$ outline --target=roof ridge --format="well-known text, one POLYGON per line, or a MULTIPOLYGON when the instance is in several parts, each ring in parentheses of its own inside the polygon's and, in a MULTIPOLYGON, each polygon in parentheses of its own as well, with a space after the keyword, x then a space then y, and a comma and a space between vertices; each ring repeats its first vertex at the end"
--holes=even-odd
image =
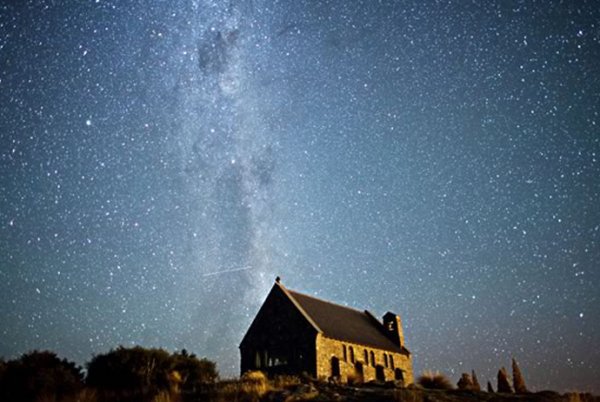
POLYGON ((338 307, 342 308, 363 314, 368 310, 361 310, 357 308, 346 306, 339 304, 326 300, 313 296, 300 292, 286 288, 287 291, 293 293, 309 298, 316 300, 320 302, 329 304, 338 307))

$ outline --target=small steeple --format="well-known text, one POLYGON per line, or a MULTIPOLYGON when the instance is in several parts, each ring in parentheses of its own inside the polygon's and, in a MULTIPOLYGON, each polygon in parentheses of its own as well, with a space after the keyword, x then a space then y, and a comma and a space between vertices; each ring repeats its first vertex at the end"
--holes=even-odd
POLYGON ((277 276, 275 280, 276 283, 279 284, 281 280, 280 276, 277 276))

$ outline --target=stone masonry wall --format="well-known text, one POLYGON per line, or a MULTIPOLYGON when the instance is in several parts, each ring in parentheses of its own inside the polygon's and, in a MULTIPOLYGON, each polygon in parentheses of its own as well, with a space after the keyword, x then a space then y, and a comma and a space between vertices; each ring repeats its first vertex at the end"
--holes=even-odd
POLYGON ((395 374, 391 366, 389 356, 393 356, 394 368, 403 370, 404 386, 414 383, 413 375, 411 357, 403 354, 389 352, 366 346, 344 342, 328 338, 318 333, 316 341, 316 346, 317 378, 325 380, 332 376, 332 358, 336 356, 339 360, 340 370, 340 381, 346 383, 350 377, 351 380, 360 381, 356 374, 356 363, 362 363, 363 369, 363 381, 370 381, 376 379, 376 366, 381 364, 386 381, 395 380, 395 374), (374 352, 375 362, 375 366, 371 365, 370 352, 374 352), (364 352, 366 348, 369 357, 369 361, 365 363, 364 352), (352 347, 354 354, 354 363, 351 362, 350 347, 352 347), (388 355, 388 364, 385 368, 384 353, 388 355), (343 350, 343 345, 346 345, 346 359, 344 359, 343 350))

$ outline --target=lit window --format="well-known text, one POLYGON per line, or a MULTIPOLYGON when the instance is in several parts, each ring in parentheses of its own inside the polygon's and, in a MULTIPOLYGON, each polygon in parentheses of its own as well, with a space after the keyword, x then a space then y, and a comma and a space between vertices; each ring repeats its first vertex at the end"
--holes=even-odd
POLYGON ((257 351, 255 354, 255 367, 257 368, 261 368, 261 362, 260 353, 257 351))

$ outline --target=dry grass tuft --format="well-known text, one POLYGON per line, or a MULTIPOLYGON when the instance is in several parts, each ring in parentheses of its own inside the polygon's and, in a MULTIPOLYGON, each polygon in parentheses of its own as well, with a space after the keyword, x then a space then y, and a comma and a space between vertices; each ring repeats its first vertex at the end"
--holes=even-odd
POLYGON ((241 378, 240 385, 240 389, 241 393, 246 395, 255 396, 259 398, 266 394, 271 388, 269 381, 267 377, 263 372, 259 371, 247 371, 241 378))
POLYGON ((278 375, 273 378, 271 382, 273 388, 278 389, 284 389, 297 386, 303 383, 299 376, 287 375, 278 375))
POLYGON ((418 379, 418 384, 427 389, 433 389, 448 390, 453 388, 453 387, 449 379, 444 375, 439 372, 434 372, 429 370, 424 372, 418 379))
POLYGON ((152 400, 152 402, 175 402, 179 399, 175 396, 175 397, 171 395, 172 394, 166 391, 160 391, 152 400))
POLYGON ((398 389, 394 390, 393 399, 396 402, 423 402, 425 399, 422 390, 416 389, 417 388, 409 389, 398 389))
POLYGON ((97 402, 98 398, 96 390, 89 388, 84 388, 79 394, 77 397, 77 401, 80 402, 97 402))

